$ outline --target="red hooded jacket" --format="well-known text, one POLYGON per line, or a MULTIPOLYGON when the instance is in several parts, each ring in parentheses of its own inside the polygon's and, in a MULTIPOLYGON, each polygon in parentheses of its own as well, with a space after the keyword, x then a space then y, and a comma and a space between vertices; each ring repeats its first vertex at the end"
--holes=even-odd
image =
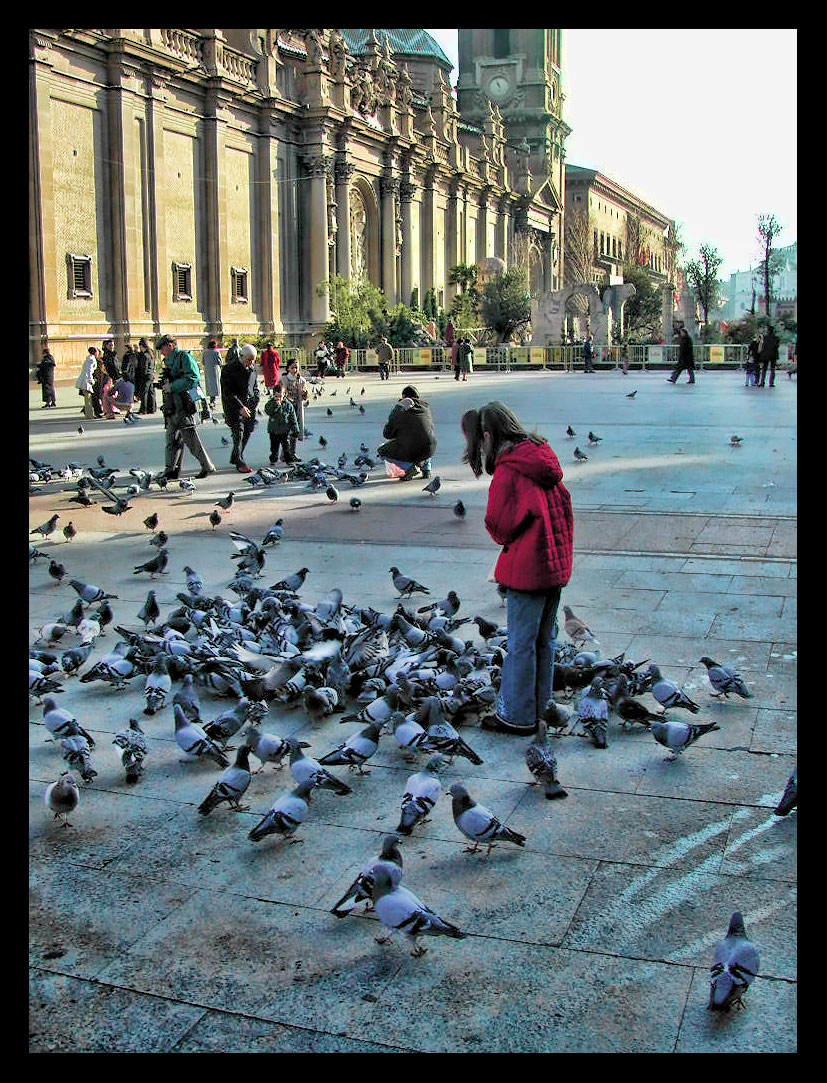
POLYGON ((271 346, 269 346, 262 351, 260 360, 266 388, 273 388, 278 384, 280 377, 280 354, 271 346))
POLYGON ((498 456, 489 491, 485 525, 492 539, 503 547, 494 572, 495 580, 503 586, 522 591, 540 591, 565 586, 571 577, 573 553, 573 516, 570 493, 562 483, 563 474, 556 455, 547 444, 539 445, 526 439, 498 456))

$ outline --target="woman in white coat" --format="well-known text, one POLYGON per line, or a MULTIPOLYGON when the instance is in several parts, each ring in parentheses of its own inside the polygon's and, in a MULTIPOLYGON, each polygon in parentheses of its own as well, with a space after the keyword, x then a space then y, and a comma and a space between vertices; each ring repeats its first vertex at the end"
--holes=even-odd
POLYGON ((93 386, 93 376, 97 362, 97 351, 95 347, 90 347, 87 355, 82 364, 80 374, 76 382, 75 386, 83 396, 84 404, 81 412, 86 419, 92 419, 94 415, 92 398, 93 386))

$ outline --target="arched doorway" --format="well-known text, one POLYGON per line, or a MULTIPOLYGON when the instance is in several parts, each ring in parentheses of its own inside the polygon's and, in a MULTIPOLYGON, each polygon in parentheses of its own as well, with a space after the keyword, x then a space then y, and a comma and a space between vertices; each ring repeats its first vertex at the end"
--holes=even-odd
POLYGON ((351 186, 349 212, 350 246, 350 277, 355 283, 366 278, 374 284, 379 286, 379 261, 378 210, 374 193, 366 182, 358 181, 351 186))

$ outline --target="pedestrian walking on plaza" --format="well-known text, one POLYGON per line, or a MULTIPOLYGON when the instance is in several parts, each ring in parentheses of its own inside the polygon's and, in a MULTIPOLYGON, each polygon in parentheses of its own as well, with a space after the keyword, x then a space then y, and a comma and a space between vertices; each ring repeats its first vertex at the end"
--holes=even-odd
POLYGON ((99 419, 104 417, 103 408, 103 404, 105 397, 112 385, 112 379, 108 372, 102 355, 97 355, 96 360, 96 366, 93 376, 93 404, 95 417, 99 419))
POLYGON ((756 334, 747 347, 747 358, 745 364, 745 386, 756 386, 758 382, 760 367, 760 357, 762 345, 762 338, 759 332, 756 334))
POLYGON ((680 373, 686 369, 688 375, 688 384, 695 384, 694 355, 694 349, 692 341, 685 328, 681 328, 679 332, 678 351, 678 362, 670 377, 667 378, 670 383, 675 384, 680 373))
POLYGON ((769 325, 763 339, 760 355, 761 369, 759 385, 762 389, 765 385, 768 367, 769 367, 769 387, 775 387, 776 366, 779 354, 779 341, 773 326, 769 325))
POLYGON ((225 365, 230 362, 235 360, 236 361, 240 360, 240 349, 238 343, 238 338, 232 338, 232 344, 227 351, 224 361, 225 365))
POLYGON ((335 348, 333 357, 336 370, 336 376, 344 378, 347 366, 349 358, 349 349, 340 340, 335 348))
POLYGON ((394 357, 394 352, 393 348, 388 341, 386 336, 383 335, 376 350, 377 354, 380 380, 388 380, 390 375, 390 364, 394 357))
POLYGON ((221 372, 221 397, 225 420, 232 434, 233 446, 230 461, 240 473, 252 473, 251 469, 243 460, 244 451, 256 425, 256 414, 259 398, 255 365, 257 352, 252 344, 246 344, 241 348, 239 360, 227 361, 221 372))
POLYGON ((594 364, 595 350, 593 333, 590 333, 584 342, 582 349, 582 355, 584 366, 584 372, 595 373, 594 364))
POLYGON ((323 339, 320 339, 318 344, 314 351, 314 357, 316 362, 317 368, 316 374, 318 378, 324 379, 327 373, 328 363, 331 358, 326 344, 323 339))
POLYGON ((43 347, 43 356, 36 369, 35 374, 37 382, 41 384, 41 393, 43 404, 42 409, 51 408, 56 408, 55 385, 54 381, 56 364, 55 360, 48 347, 43 347))
POLYGON ((103 342, 103 349, 102 360, 107 373, 113 382, 118 378, 120 372, 114 347, 114 339, 108 339, 103 342))
POLYGON ((431 475, 432 461, 437 445, 434 424, 428 403, 420 399, 418 391, 413 385, 408 385, 403 390, 399 401, 392 409, 382 433, 387 442, 377 448, 377 454, 386 461, 386 470, 389 476, 407 481, 419 476, 427 478, 431 475))
POLYGON ((81 411, 86 419, 92 419, 94 415, 93 401, 94 381, 94 375, 97 364, 97 351, 95 347, 88 347, 88 353, 81 366, 80 373, 76 381, 75 386, 83 397, 84 403, 81 411))
POLYGON ((454 377, 455 381, 459 381, 460 375, 460 357, 459 353, 463 340, 459 337, 455 337, 452 342, 451 347, 451 366, 454 372, 454 377))
POLYGON ((292 357, 287 364, 287 371, 282 375, 280 383, 285 389, 286 398, 292 405, 297 419, 297 432, 289 435, 289 447, 291 458, 296 459, 296 442, 304 440, 305 425, 304 420, 304 411, 309 395, 306 382, 300 373, 300 365, 298 359, 292 357))
POLYGON ((140 411, 142 415, 155 413, 157 409, 155 387, 155 368, 153 356, 146 339, 142 337, 139 341, 136 364, 135 387, 135 394, 139 404, 140 411))
POLYGON ((166 333, 157 340, 156 347, 166 363, 161 377, 162 403, 166 433, 165 458, 166 464, 165 475, 167 479, 178 479, 185 446, 198 461, 202 469, 196 478, 204 478, 217 471, 201 442, 196 426, 197 405, 190 392, 199 386, 200 374, 197 364, 188 352, 178 348, 177 339, 166 333))
POLYGON ((280 383, 276 390, 275 395, 266 402, 264 409, 269 418, 267 427, 270 443, 270 453, 269 460, 272 465, 278 461, 280 451, 282 461, 289 464, 297 461, 290 448, 292 438, 298 438, 299 429, 296 414, 292 404, 287 398, 285 384, 280 383))
POLYGON ((484 469, 492 477, 484 522, 491 537, 502 549, 493 572, 498 585, 506 590, 508 639, 496 714, 482 721, 483 728, 524 736, 536 733, 541 715, 552 698, 554 659, 557 634, 556 618, 562 588, 570 581, 573 552, 573 514, 570 494, 562 482, 563 474, 556 456, 544 438, 526 431, 509 408, 497 400, 463 414, 461 425, 467 443, 463 458, 478 478, 484 469))
POLYGON ((267 396, 272 398, 280 381, 280 375, 281 359, 279 354, 272 344, 268 343, 261 355, 261 365, 265 388, 267 396))
POLYGON ((217 343, 216 339, 211 339, 202 355, 202 363, 204 372, 205 390, 211 409, 215 407, 219 393, 221 370, 222 366, 220 353, 217 348, 217 343))

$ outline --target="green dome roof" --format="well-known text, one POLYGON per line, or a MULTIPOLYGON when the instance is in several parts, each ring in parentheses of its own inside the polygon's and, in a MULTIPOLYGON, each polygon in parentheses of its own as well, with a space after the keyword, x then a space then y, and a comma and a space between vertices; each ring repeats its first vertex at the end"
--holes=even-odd
POLYGON ((342 29, 342 34, 349 51, 356 55, 364 54, 372 32, 376 35, 380 48, 384 48, 385 36, 388 38, 392 54, 432 58, 448 69, 452 69, 453 65, 434 38, 423 29, 377 29, 373 31, 369 29, 342 29))

